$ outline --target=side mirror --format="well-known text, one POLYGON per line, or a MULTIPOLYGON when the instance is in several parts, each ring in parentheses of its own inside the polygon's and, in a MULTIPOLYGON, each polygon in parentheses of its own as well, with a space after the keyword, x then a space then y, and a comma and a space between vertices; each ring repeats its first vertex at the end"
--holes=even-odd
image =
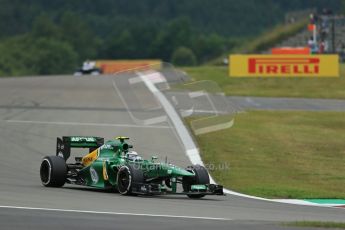
POLYGON ((152 156, 151 159, 153 161, 158 159, 158 157, 156 156, 152 156))

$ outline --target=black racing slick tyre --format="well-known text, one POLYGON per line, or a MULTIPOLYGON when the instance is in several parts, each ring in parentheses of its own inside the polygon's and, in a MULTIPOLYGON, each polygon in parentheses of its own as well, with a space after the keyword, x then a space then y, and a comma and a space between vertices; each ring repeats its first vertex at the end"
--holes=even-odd
MULTIPOLYGON (((209 175, 205 167, 204 167, 200 165, 194 165, 186 168, 186 170, 194 173, 196 175, 193 177, 183 177, 182 185, 183 187, 184 192, 188 192, 191 191, 191 186, 197 184, 209 184, 210 182, 209 175)), ((188 194, 186 195, 190 198, 201 198, 205 196, 206 195, 200 194, 188 194)))
POLYGON ((65 184, 66 180, 67 172, 67 167, 66 163, 64 159, 58 156, 48 156, 43 158, 40 168, 40 176, 42 184, 47 187, 61 187, 65 184))
POLYGON ((117 188, 120 194, 125 195, 129 195, 133 194, 132 192, 133 184, 138 183, 144 183, 144 175, 142 171, 133 165, 125 165, 120 167, 117 174, 117 188))

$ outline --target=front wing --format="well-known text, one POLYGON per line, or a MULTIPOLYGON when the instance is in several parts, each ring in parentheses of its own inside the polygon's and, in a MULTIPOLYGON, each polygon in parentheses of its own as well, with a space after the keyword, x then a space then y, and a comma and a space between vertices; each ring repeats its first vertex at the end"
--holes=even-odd
POLYGON ((191 191, 185 192, 187 191, 179 192, 173 192, 166 189, 161 188, 159 184, 138 183, 134 183, 132 186, 132 193, 136 194, 147 195, 165 195, 169 194, 182 195, 224 195, 223 188, 223 186, 214 184, 209 184, 205 185, 204 184, 202 189, 198 189, 191 191))

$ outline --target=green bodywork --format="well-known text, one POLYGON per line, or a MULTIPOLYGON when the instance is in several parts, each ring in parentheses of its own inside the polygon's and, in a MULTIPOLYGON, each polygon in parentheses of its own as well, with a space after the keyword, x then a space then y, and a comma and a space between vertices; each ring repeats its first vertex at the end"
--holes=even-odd
MULTIPOLYGON (((85 185, 100 188, 117 187, 117 172, 120 167, 129 164, 131 164, 143 171, 145 178, 151 178, 155 179, 160 178, 169 178, 171 182, 171 188, 173 192, 176 192, 176 182, 177 178, 192 176, 196 175, 195 174, 186 170, 171 164, 165 163, 159 163, 155 162, 155 156, 151 160, 135 159, 129 159, 125 156, 129 151, 130 145, 124 140, 127 138, 119 138, 119 140, 111 140, 106 142, 101 146, 93 151, 97 151, 97 158, 92 161, 88 166, 86 166, 79 171, 79 176, 84 179, 85 185)), ((85 141, 84 139, 82 144, 80 140, 76 141, 71 141, 71 147, 94 147, 92 144, 85 141)), ((162 184, 160 187, 163 190, 167 190, 166 186, 162 184)))

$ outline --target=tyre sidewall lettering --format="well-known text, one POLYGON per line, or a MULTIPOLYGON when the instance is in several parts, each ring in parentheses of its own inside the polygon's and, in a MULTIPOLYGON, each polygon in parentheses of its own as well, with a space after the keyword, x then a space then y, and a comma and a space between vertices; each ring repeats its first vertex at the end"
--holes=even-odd
POLYGON ((41 182, 45 185, 48 185, 50 183, 51 179, 52 167, 50 162, 49 159, 45 158, 43 161, 43 162, 47 162, 48 166, 48 178, 46 182, 42 182, 44 181, 41 182))

